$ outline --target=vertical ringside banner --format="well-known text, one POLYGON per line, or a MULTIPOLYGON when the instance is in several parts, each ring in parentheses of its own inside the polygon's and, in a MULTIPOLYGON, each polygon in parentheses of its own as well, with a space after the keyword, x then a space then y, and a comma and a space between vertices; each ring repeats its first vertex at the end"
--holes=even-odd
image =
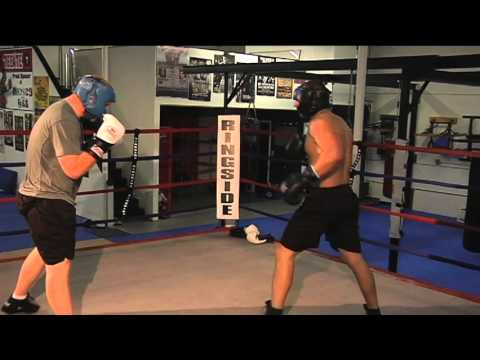
POLYGON ((222 219, 239 220, 239 198, 240 176, 240 115, 218 115, 217 162, 217 219, 222 219))

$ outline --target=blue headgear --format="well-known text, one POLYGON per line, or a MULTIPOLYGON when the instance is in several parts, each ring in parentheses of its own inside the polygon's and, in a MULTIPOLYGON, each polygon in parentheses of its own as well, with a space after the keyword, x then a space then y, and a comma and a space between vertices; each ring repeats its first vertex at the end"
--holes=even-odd
POLYGON ((107 104, 110 103, 115 102, 116 98, 114 90, 111 85, 110 85, 104 80, 91 75, 85 75, 80 80, 75 88, 74 93, 80 97, 81 101, 85 108, 87 118, 100 117, 107 112, 107 104))

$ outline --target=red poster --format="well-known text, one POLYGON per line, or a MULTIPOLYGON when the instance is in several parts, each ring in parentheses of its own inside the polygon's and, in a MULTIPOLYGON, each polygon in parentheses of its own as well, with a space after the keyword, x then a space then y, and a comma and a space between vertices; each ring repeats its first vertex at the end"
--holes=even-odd
POLYGON ((3 71, 8 72, 32 72, 32 48, 26 48, 24 49, 14 49, 0 50, 0 55, 3 71))
POLYGON ((33 70, 32 63, 32 48, 24 48, 20 49, 13 48, 0 50, 0 108, 34 111, 33 92, 33 85, 32 74, 33 70))

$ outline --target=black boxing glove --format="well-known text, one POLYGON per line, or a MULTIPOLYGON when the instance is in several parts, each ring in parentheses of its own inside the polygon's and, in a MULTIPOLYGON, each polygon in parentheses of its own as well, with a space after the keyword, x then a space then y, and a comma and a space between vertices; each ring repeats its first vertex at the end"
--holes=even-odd
POLYGON ((290 140, 285 146, 284 151, 286 158, 290 160, 302 160, 304 159, 306 155, 304 147, 304 142, 302 137, 301 139, 301 137, 297 135, 291 139, 290 140))
POLYGON ((308 165, 305 169, 301 174, 297 173, 291 174, 282 182, 280 189, 284 195, 284 199, 288 204, 293 205, 297 205, 301 203, 305 196, 305 192, 308 188, 319 187, 320 183, 320 178, 311 165, 308 165))

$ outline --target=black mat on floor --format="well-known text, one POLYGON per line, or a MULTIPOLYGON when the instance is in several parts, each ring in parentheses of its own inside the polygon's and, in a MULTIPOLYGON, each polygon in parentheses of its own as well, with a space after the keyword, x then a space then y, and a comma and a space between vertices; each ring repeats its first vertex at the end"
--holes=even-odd
POLYGON ((110 227, 91 227, 87 229, 98 237, 108 239, 112 237, 120 236, 124 236, 131 235, 130 233, 110 227))

